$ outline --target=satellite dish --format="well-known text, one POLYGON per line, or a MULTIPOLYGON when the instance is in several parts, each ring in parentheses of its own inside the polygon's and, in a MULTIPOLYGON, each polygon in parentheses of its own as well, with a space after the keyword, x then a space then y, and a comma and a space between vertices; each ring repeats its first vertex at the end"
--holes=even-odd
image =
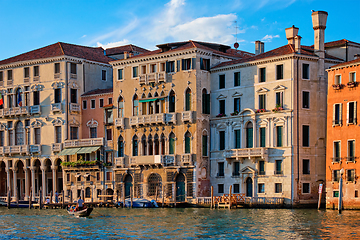
POLYGON ((237 49, 239 47, 239 43, 235 42, 234 44, 234 48, 237 49))

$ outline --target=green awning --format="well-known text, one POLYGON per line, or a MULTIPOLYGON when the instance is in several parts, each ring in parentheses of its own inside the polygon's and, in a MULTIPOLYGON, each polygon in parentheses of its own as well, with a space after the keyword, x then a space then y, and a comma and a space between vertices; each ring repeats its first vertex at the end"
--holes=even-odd
POLYGON ((68 155, 73 155, 77 153, 80 149, 81 148, 68 148, 63 150, 57 155, 61 156, 68 155))
POLYGON ((79 154, 91 153, 98 150, 101 146, 96 146, 92 147, 83 147, 76 153, 79 154))
POLYGON ((162 98, 158 98, 144 99, 140 99, 139 101, 140 103, 147 102, 152 102, 158 100, 164 100, 164 97, 160 97, 162 98))

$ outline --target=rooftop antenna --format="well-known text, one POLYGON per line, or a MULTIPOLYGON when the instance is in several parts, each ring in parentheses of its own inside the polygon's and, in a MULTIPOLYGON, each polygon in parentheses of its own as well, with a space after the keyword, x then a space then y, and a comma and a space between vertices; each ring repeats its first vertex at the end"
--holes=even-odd
POLYGON ((234 43, 234 47, 237 51, 238 46, 239 48, 239 43, 237 41, 237 32, 238 26, 237 25, 237 21, 234 21, 236 25, 235 27, 236 31, 236 42, 234 43))

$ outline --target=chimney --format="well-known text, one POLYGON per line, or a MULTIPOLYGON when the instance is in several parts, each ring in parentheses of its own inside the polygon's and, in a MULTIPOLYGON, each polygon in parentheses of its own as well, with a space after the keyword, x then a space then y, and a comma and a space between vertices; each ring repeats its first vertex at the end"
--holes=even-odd
POLYGON ((298 28, 293 25, 292 27, 288 28, 285 29, 286 35, 287 41, 288 39, 288 44, 294 44, 294 37, 298 35, 299 28, 298 28))
POLYGON ((125 50, 123 54, 124 55, 124 59, 127 59, 128 55, 127 57, 127 52, 125 50))
POLYGON ((320 58, 324 58, 325 56, 325 46, 324 48, 325 32, 326 24, 328 13, 324 11, 317 11, 312 13, 312 20, 314 32, 314 50, 315 54, 319 56, 320 58))
POLYGON ((263 53, 264 53, 264 42, 262 42, 258 40, 259 41, 255 41, 255 55, 257 55, 263 53))
POLYGON ((300 53, 301 47, 301 39, 302 37, 298 35, 294 37, 295 45, 295 51, 298 53, 300 53))

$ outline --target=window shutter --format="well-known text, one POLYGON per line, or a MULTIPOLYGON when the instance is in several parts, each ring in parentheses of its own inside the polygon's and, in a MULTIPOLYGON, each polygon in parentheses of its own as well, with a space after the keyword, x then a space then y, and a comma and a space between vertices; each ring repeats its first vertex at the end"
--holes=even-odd
POLYGON ((209 114, 210 114, 210 94, 206 94, 205 97, 206 97, 205 99, 206 103, 205 101, 206 105, 206 113, 209 114))
POLYGON ((333 127, 335 124, 335 108, 336 104, 334 104, 333 107, 333 115, 332 120, 333 118, 332 125, 333 127))
POLYGON ((203 58, 200 58, 200 69, 204 70, 203 58))
POLYGON ((169 63, 170 62, 166 61, 166 73, 170 72, 169 67, 169 63))
POLYGON ((206 70, 209 71, 210 71, 210 59, 207 60, 206 70))
POLYGON ((196 58, 192 58, 192 69, 195 69, 196 67, 196 58))
POLYGON ((348 126, 349 122, 349 101, 347 104, 346 118, 346 123, 348 126))
POLYGON ((202 94, 202 113, 205 114, 206 114, 206 94, 202 94))
POLYGON ((177 60, 177 62, 176 71, 179 72, 180 70, 180 60, 177 60))
POLYGON ((185 68, 185 61, 183 58, 181 61, 181 66, 182 64, 181 69, 182 70, 186 69, 185 68))
POLYGON ((354 105, 354 124, 357 124, 357 103, 355 100, 354 105))
POLYGON ((339 109, 339 121, 341 127, 342 125, 342 104, 340 104, 339 109))

